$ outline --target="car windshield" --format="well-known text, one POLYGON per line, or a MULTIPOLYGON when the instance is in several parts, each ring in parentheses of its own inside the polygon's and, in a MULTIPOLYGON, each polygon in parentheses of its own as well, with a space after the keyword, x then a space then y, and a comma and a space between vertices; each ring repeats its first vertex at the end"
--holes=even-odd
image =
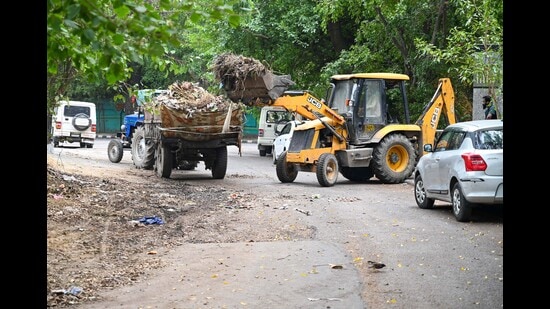
POLYGON ((283 128, 281 131, 280 135, 286 134, 290 133, 292 127, 292 123, 287 123, 283 128))
POLYGON ((487 130, 481 130, 476 132, 474 138, 474 147, 477 149, 503 149, 503 129, 489 129, 487 130))

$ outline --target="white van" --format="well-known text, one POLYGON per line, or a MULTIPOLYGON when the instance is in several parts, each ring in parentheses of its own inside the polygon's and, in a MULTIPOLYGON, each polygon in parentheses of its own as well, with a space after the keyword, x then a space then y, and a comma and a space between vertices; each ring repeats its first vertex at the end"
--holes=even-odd
MULTIPOLYGON (((258 132, 257 145, 260 156, 265 156, 272 153, 273 147, 273 142, 276 136, 275 133, 276 130, 281 130, 288 121, 295 119, 295 115, 284 108, 279 106, 263 106, 260 113, 258 132)), ((297 117, 301 119, 301 116, 297 117)))
POLYGON ((67 143, 79 143, 79 147, 93 148, 96 137, 96 106, 94 103, 78 101, 60 101, 52 117, 52 136, 54 148, 67 143))

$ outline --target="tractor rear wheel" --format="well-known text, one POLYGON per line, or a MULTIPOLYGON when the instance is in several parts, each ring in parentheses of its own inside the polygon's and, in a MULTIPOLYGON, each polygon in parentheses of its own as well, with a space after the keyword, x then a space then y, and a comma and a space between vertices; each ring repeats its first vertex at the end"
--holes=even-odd
POLYGON ((149 170, 153 169, 155 162, 155 153, 156 149, 155 144, 152 139, 145 139, 145 131, 143 126, 138 126, 135 130, 133 134, 131 146, 131 151, 133 163, 136 168, 141 168, 149 170))

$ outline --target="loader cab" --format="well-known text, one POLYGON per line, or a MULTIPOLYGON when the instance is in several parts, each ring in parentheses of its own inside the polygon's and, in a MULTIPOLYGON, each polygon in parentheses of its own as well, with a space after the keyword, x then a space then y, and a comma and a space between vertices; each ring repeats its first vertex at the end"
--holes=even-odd
POLYGON ((408 107, 405 89, 405 81, 410 79, 404 74, 380 73, 360 73, 356 74, 334 75, 331 79, 331 86, 328 91, 327 95, 329 107, 336 111, 346 119, 351 144, 364 144, 369 142, 375 133, 389 124, 396 123, 409 123, 408 107))

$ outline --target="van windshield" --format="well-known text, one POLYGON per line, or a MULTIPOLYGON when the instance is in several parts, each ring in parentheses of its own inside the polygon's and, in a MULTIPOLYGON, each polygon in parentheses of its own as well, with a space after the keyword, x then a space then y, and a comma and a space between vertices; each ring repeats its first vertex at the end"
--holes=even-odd
POLYGON ((91 114, 90 109, 90 107, 84 106, 65 105, 64 108, 64 116, 69 117, 73 117, 78 114, 82 114, 80 113, 86 114, 89 118, 91 114))

